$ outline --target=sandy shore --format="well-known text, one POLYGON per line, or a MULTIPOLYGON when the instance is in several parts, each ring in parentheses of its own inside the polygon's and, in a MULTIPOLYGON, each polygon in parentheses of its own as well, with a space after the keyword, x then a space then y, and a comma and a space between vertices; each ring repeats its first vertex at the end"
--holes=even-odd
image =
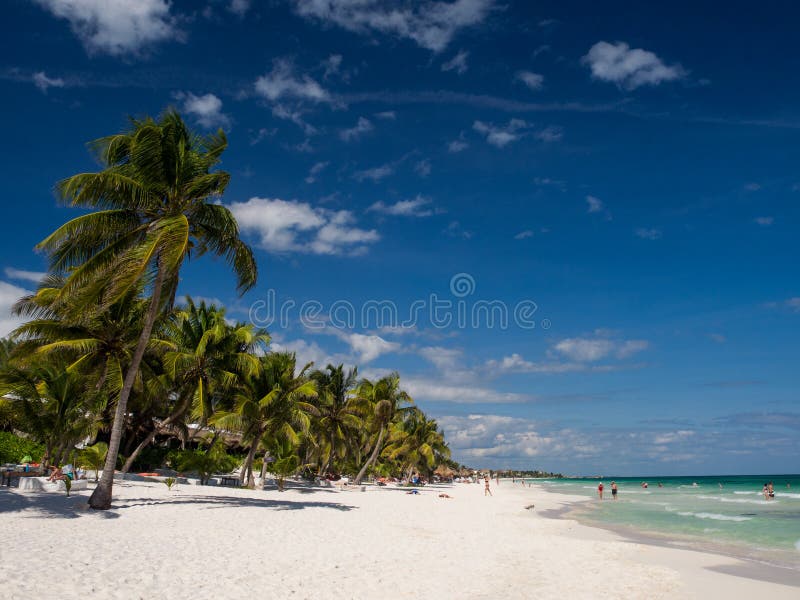
POLYGON ((727 557, 631 542, 603 530, 583 526, 569 519, 546 518, 576 498, 504 484, 493 487, 494 497, 484 498, 482 486, 458 484, 451 487, 428 486, 415 496, 394 488, 369 488, 366 492, 329 489, 293 489, 283 493, 182 485, 170 493, 161 482, 121 482, 115 486, 115 508, 102 513, 85 508, 88 491, 71 496, 0 489, 0 560, 3 575, 0 596, 17 599, 240 598, 255 594, 260 598, 511 598, 552 597, 569 599, 608 596, 619 598, 798 598, 800 588, 759 579, 759 567, 727 557), (437 498, 443 490, 454 499, 437 498))

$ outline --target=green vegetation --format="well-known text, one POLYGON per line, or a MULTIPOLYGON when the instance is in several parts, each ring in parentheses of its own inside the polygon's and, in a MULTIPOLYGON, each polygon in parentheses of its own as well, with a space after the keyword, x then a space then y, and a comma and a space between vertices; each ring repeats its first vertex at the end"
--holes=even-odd
POLYGON ((5 463, 19 463, 23 457, 30 456, 34 462, 40 462, 44 454, 44 446, 32 440, 20 437, 10 432, 0 432, 0 464, 5 463))
POLYGON ((89 144, 103 170, 69 177, 56 186, 59 198, 84 211, 59 228, 37 246, 50 258, 50 272, 34 293, 19 300, 13 311, 27 321, 0 345, 0 456, 15 460, 27 453, 49 464, 63 463, 84 447, 73 460, 102 473, 89 505, 100 510, 110 507, 114 469, 170 467, 198 474, 203 484, 213 475, 241 467, 240 483, 251 488, 271 472, 282 490, 286 477, 299 473, 307 477, 347 474, 359 481, 372 474, 409 478, 415 473, 429 477, 450 455, 442 433, 403 390, 397 373, 375 380, 359 379, 357 369, 348 370, 342 365, 299 365, 293 353, 269 352, 269 334, 248 323, 230 321, 222 307, 193 302, 175 303, 182 263, 210 253, 224 258, 235 274, 240 292, 255 285, 257 272, 252 252, 241 240, 233 215, 219 202, 230 176, 216 167, 227 144, 223 131, 204 137, 191 132, 178 114, 169 111, 160 119, 133 120, 129 129, 89 144), (28 436, 24 440, 8 432, 13 430, 28 436))

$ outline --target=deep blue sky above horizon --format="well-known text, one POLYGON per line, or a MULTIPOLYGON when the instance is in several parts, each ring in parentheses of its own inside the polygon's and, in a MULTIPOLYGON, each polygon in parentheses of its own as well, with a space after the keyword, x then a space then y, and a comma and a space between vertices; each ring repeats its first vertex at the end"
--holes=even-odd
POLYGON ((125 128, 128 115, 156 114, 173 105, 201 132, 222 126, 230 139, 223 165, 233 179, 222 201, 234 210, 246 239, 257 248, 260 284, 241 299, 225 266, 206 257, 184 268, 182 292, 226 304, 230 318, 247 319, 249 306, 275 290, 279 301, 351 302, 357 309, 370 300, 392 300, 404 318, 413 302, 434 295, 454 301, 450 278, 465 272, 476 286, 463 301, 536 302, 535 327, 435 327, 428 319, 400 332, 370 321, 353 328, 303 326, 295 308, 287 325, 269 325, 276 347, 295 350, 301 360, 355 364, 369 377, 396 369, 419 405, 440 420, 458 460, 472 465, 548 469, 578 474, 669 474, 797 472, 800 449, 797 372, 800 294, 796 233, 800 220, 798 44, 795 31, 800 10, 789 3, 677 2, 658 7, 631 2, 502 2, 490 0, 407 2, 293 0, 289 1, 13 0, 6 4, 0 70, 5 137, 0 336, 16 325, 7 309, 46 266, 32 246, 74 213, 54 202, 53 183, 70 174, 95 168, 84 142, 125 128))

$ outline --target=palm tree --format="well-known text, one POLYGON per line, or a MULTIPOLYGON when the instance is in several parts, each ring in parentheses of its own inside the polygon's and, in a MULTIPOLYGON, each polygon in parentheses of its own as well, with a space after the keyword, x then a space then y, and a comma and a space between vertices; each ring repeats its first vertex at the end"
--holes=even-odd
POLYGON ((255 372, 261 367, 255 352, 265 348, 269 341, 269 335, 249 324, 230 325, 226 322, 224 309, 206 305, 204 301, 196 306, 191 298, 187 298, 187 305, 170 316, 158 333, 161 346, 164 350, 163 361, 165 371, 163 387, 173 391, 172 395, 176 401, 168 417, 159 423, 153 423, 152 431, 141 442, 128 457, 122 469, 126 473, 142 450, 152 443, 158 433, 171 427, 191 410, 191 416, 203 425, 214 412, 214 398, 234 387, 241 379, 255 372))
POLYGON ((358 389, 357 395, 360 400, 366 404, 372 426, 373 432, 377 432, 377 437, 370 456, 357 475, 355 481, 356 485, 360 484, 367 471, 375 462, 381 452, 388 427, 396 415, 401 415, 411 409, 405 406, 413 403, 413 399, 404 391, 400 387, 400 379, 398 373, 393 373, 373 383, 369 380, 363 380, 358 389))
POLYGON ((108 449, 108 445, 103 442, 98 442, 93 445, 85 448, 80 452, 79 458, 82 464, 83 465, 95 470, 95 483, 99 479, 98 475, 99 471, 103 466, 105 462, 108 449))
POLYGON ((95 407, 91 406, 85 393, 87 379, 78 371, 70 367, 68 361, 57 355, 31 359, 27 356, 22 364, 7 366, 0 376, 0 395, 10 399, 25 425, 28 433, 45 446, 44 463, 59 463, 80 440, 96 433, 97 423, 93 415, 97 412, 95 407))
POLYGON ((407 414, 406 418, 399 420, 391 426, 390 442, 384 452, 389 460, 399 460, 407 472, 406 479, 410 480, 415 470, 422 468, 429 472, 440 461, 447 459, 450 455, 450 451, 445 441, 443 433, 438 430, 438 426, 435 420, 427 418, 423 412, 415 408, 407 414))
POLYGON ((327 472, 333 464, 337 454, 343 455, 348 439, 362 427, 363 423, 359 416, 358 407, 353 394, 357 381, 357 368, 350 369, 346 373, 342 364, 335 366, 329 364, 324 371, 319 370, 312 373, 311 377, 316 381, 319 395, 316 404, 317 413, 315 421, 328 444, 327 451, 327 458, 324 463, 320 461, 319 475, 327 472))
POLYGON ((297 374, 295 353, 279 352, 266 354, 261 360, 261 369, 245 379, 234 399, 234 407, 230 410, 219 410, 210 421, 220 428, 241 432, 245 442, 249 444, 249 451, 239 478, 242 485, 246 476, 248 487, 253 488, 255 484, 252 466, 259 447, 266 439, 270 441, 279 440, 281 448, 285 448, 284 440, 294 448, 299 444, 301 432, 309 431, 310 415, 315 412, 315 407, 307 401, 317 396, 316 383, 305 375, 311 364, 307 365, 297 374))
POLYGON ((147 284, 150 288, 150 301, 137 344, 120 389, 110 438, 108 455, 101 479, 89 501, 91 508, 104 509, 110 508, 114 472, 125 420, 128 400, 158 314, 173 305, 180 267, 191 255, 200 256, 208 252, 224 257, 237 274, 239 291, 245 291, 255 284, 257 273, 252 251, 240 238, 236 221, 228 209, 214 201, 223 194, 230 178, 228 173, 214 169, 228 143, 222 130, 208 136, 193 135, 177 112, 169 111, 157 121, 151 118, 133 120, 128 131, 94 141, 89 145, 104 168, 101 172, 77 174, 62 181, 57 186, 59 197, 73 206, 91 209, 89 213, 71 220, 42 241, 37 247, 49 254, 51 271, 68 275, 58 297, 75 296, 80 300, 79 304, 109 306, 138 285, 147 284))

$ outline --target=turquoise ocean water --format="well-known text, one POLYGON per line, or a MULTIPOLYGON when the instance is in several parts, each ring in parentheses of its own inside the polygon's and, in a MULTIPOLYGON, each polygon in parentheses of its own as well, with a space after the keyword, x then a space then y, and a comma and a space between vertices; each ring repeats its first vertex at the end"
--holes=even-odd
POLYGON ((750 475, 746 476, 717 476, 638 478, 604 478, 604 501, 597 501, 598 479, 529 480, 550 491, 591 497, 592 502, 582 503, 570 512, 570 516, 588 524, 594 524, 630 535, 647 535, 677 544, 718 551, 768 563, 800 569, 800 475, 750 475), (761 491, 764 483, 773 481, 775 492, 774 500, 765 500, 761 491), (619 488, 618 500, 613 502, 610 489, 612 479, 619 488), (643 480, 649 484, 646 490, 641 487, 643 480))

